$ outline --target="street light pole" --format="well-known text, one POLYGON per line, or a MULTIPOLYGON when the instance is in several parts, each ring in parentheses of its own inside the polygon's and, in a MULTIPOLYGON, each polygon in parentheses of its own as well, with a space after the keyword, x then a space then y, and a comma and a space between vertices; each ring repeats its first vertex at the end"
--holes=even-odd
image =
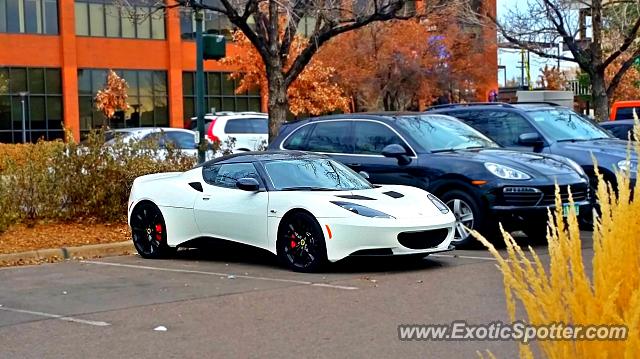
POLYGON ((205 160, 205 139, 204 116, 204 90, 203 49, 203 42, 202 29, 203 19, 202 8, 199 7, 195 9, 196 39, 196 106, 197 126, 197 130, 199 134, 198 157, 198 163, 203 163, 205 160))
POLYGON ((25 91, 21 92, 18 93, 21 97, 22 113, 22 143, 26 143, 26 113, 25 102, 25 98, 29 93, 25 91))

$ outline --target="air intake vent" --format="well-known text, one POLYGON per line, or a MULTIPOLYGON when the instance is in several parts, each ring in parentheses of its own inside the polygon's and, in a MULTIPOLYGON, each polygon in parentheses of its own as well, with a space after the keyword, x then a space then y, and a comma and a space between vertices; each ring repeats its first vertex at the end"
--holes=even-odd
POLYGON ((404 195, 400 193, 393 191, 387 191, 389 192, 384 192, 384 194, 389 196, 393 198, 400 198, 404 197, 404 195))
POLYGON ((358 195, 337 195, 336 197, 355 200, 375 200, 374 198, 358 195))

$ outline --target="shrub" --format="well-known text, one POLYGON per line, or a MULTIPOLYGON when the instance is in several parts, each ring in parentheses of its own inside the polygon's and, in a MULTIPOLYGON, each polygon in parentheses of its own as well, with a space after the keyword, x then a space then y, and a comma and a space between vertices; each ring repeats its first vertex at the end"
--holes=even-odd
MULTIPOLYGON (((570 325, 626 325, 629 337, 623 341, 537 341, 541 353, 550 358, 636 358, 640 352, 640 246, 639 242, 640 224, 640 197, 631 195, 640 193, 640 182, 636 182, 634 189, 630 188, 629 173, 617 173, 618 190, 608 187, 600 174, 597 191, 601 214, 597 216, 594 224, 592 274, 587 273, 582 255, 580 232, 576 215, 572 212, 567 219, 563 218, 559 196, 556 192, 556 210, 549 214, 548 243, 549 265, 547 269, 533 250, 524 251, 509 234, 502 232, 508 249, 505 259, 492 245, 478 234, 474 234, 490 251, 498 261, 499 267, 503 274, 508 311, 512 321, 516 320, 516 307, 520 304, 526 314, 527 323, 536 325, 558 323, 570 325)), ((524 358, 532 358, 534 352, 529 344, 520 344, 520 355, 524 358)), ((636 152, 640 153, 640 144, 636 144, 636 152)))
POLYGON ((147 142, 125 143, 118 141, 110 146, 104 146, 103 134, 95 132, 90 134, 85 143, 54 141, 50 142, 42 141, 35 144, 7 145, 0 146, 0 181, 0 232, 10 224, 19 221, 33 222, 37 220, 78 220, 89 219, 103 221, 117 221, 126 219, 126 205, 131 186, 135 178, 146 174, 173 171, 182 171, 192 168, 196 159, 169 147, 163 159, 158 161, 160 150, 156 144, 147 142))

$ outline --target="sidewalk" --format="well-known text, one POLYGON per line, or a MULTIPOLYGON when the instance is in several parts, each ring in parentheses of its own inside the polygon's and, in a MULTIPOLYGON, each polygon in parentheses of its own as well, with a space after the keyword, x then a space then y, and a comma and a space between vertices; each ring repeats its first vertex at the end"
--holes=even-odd
POLYGON ((125 255, 135 253, 135 249, 131 240, 122 242, 79 246, 36 250, 23 252, 4 254, 0 254, 0 267, 30 264, 49 263, 56 262, 68 259, 78 259, 102 257, 125 255))

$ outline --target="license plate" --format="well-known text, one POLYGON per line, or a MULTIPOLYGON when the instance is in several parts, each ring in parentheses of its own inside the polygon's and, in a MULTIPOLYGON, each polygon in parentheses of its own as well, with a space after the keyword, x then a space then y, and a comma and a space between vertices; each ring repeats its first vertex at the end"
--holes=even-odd
MULTIPOLYGON (((563 217, 568 217, 568 216, 570 212, 571 204, 563 204, 562 207, 563 217)), ((572 206, 574 206, 576 215, 579 215, 579 209, 580 209, 579 205, 575 204, 572 206)))

